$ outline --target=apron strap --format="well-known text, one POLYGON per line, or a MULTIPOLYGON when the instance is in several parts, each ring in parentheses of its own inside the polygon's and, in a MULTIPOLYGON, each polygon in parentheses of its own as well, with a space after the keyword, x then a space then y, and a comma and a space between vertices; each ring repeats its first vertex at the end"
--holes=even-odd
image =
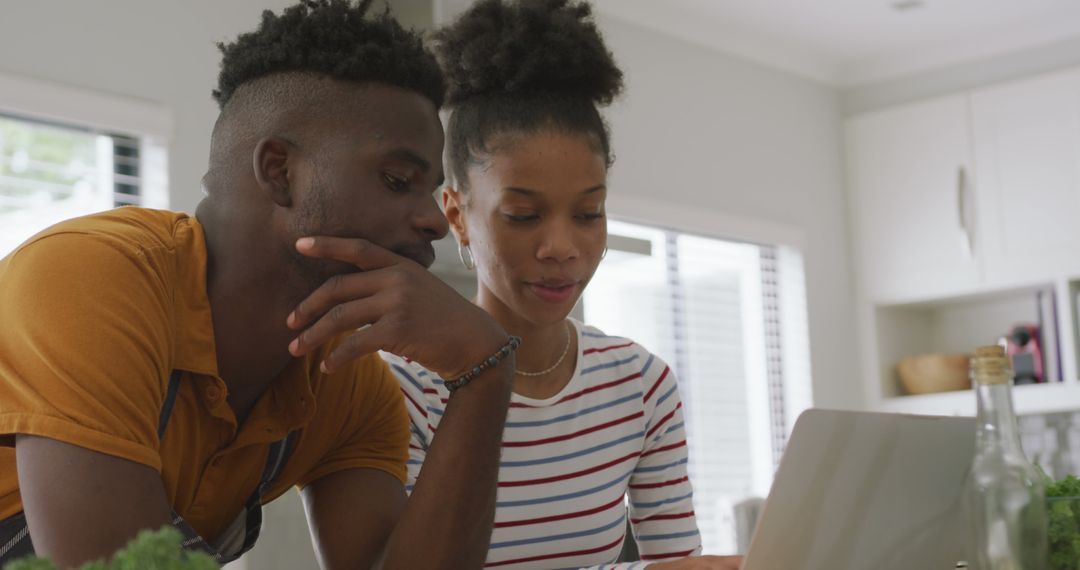
POLYGON ((160 412, 158 430, 159 441, 163 439, 175 402, 183 372, 180 370, 173 370, 170 376, 170 380, 167 388, 165 401, 160 412))
POLYGON ((240 516, 245 517, 244 532, 241 554, 251 549, 255 544, 260 534, 262 523, 262 500, 271 486, 277 479, 291 454, 298 435, 298 431, 292 431, 283 439, 275 442, 271 445, 262 477, 259 484, 246 503, 244 511, 240 516))

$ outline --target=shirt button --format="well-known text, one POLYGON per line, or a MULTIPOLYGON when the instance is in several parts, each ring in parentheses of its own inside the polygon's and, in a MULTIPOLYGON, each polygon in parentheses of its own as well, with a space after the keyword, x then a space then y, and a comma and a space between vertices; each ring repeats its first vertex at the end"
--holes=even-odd
POLYGON ((217 385, 211 385, 207 386, 204 392, 205 396, 209 402, 213 403, 217 403, 221 399, 222 395, 222 391, 217 385))

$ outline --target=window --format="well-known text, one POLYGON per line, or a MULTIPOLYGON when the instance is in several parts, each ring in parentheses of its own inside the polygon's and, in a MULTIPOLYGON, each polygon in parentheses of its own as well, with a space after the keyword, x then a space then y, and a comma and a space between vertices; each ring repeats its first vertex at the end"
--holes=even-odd
POLYGON ((667 361, 679 378, 690 456, 688 469, 695 494, 695 508, 706 553, 735 552, 733 505, 744 498, 766 496, 785 441, 795 417, 810 404, 809 365, 804 285, 801 256, 788 247, 735 242, 613 220, 609 224, 609 253, 586 290, 583 303, 586 321, 611 334, 632 338, 667 361))
POLYGON ((135 205, 157 208, 168 208, 166 140, 171 129, 170 115, 166 109, 150 103, 6 75, 0 75, 0 258, 32 235, 57 222, 123 205, 135 205))
POLYGON ((138 138, 111 134, 0 115, 0 257, 4 256, 29 237, 47 227, 63 220, 123 205, 140 205, 152 207, 168 207, 164 196, 143 187, 142 172, 153 164, 146 164, 143 158, 144 151, 138 138))

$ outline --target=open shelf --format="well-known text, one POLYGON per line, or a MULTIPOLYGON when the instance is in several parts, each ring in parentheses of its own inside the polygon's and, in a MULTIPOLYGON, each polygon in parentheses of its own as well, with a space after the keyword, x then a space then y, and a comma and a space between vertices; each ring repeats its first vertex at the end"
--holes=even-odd
POLYGON ((975 399, 971 390, 913 395, 904 393, 896 369, 897 363, 905 357, 929 353, 969 353, 981 345, 995 344, 1017 324, 1034 324, 1040 327, 1044 370, 1048 383, 1015 386, 1013 394, 1018 414, 1038 414, 1080 410, 1080 382, 1077 378, 1076 355, 1080 350, 1077 345, 1077 317, 1080 313, 1080 279, 1038 283, 1026 286, 922 302, 870 305, 863 315, 865 328, 871 333, 870 357, 864 364, 868 379, 868 403, 871 408, 892 412, 943 415, 974 415, 975 399))

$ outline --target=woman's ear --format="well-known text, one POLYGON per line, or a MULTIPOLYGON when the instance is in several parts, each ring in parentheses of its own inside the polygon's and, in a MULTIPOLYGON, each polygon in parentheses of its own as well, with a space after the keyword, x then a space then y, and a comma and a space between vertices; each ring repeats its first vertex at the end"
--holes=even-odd
POLYGON ((443 209, 451 230, 460 245, 468 245, 469 241, 463 211, 465 204, 465 195, 450 185, 444 187, 442 191, 443 209))

